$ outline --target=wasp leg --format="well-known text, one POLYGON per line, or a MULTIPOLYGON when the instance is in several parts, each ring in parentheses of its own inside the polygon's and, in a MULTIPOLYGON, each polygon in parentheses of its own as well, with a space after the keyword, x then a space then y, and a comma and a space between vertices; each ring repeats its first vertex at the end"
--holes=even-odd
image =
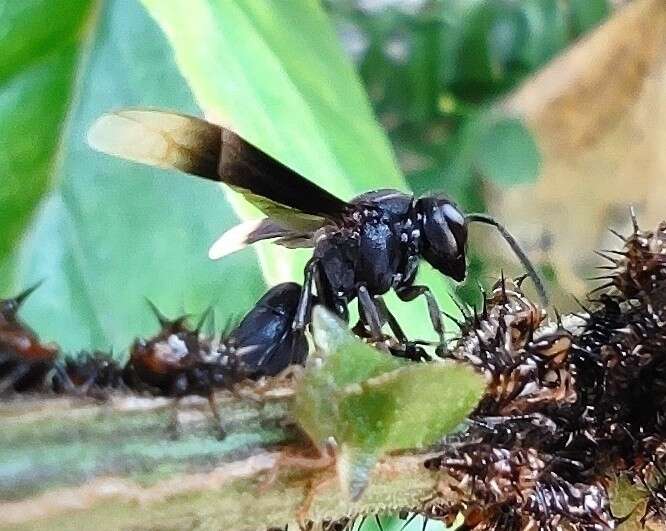
POLYGON ((216 423, 216 426, 218 430, 218 439, 222 440, 226 437, 226 433, 224 429, 222 424, 222 420, 217 405, 214 392, 210 390, 207 397, 209 405, 216 423))
POLYGON ((377 307, 382 316, 382 321, 386 321, 393 334, 400 344, 405 344, 409 342, 406 335, 393 314, 389 309, 382 296, 376 296, 374 299, 377 307))
MULTIPOLYGON (((352 332, 361 338, 373 340, 376 343, 375 335, 369 326, 364 305, 364 300, 361 296, 357 298, 358 314, 359 316, 357 322, 352 329, 352 332)), ((373 298, 380 321, 380 329, 382 328, 386 321, 382 308, 378 305, 377 298, 373 298)))
POLYGON ((349 322, 349 316, 347 300, 344 298, 337 296, 331 286, 322 268, 318 267, 315 273, 315 280, 314 280, 317 292, 317 298, 319 303, 324 305, 346 322, 349 322))
POLYGON ((364 285, 360 285, 357 289, 357 293, 360 309, 362 309, 365 320, 370 328, 371 334, 371 339, 378 342, 384 340, 384 335, 381 330, 383 324, 376 305, 373 299, 364 285))
POLYGON ((292 326, 293 330, 299 331, 303 331, 308 323, 313 295, 313 289, 316 277, 319 267, 319 261, 313 257, 307 262, 304 273, 304 280, 300 298, 298 304, 292 326))
POLYGON ((444 331, 444 325, 441 316, 441 312, 438 304, 429 288, 426 286, 413 285, 396 288, 396 293, 400 300, 407 302, 414 300, 418 296, 422 295, 426 298, 430 319, 434 329, 439 337, 439 344, 437 348, 437 353, 442 355, 447 352, 446 341, 444 331))
POLYGON ((394 356, 401 357, 415 361, 425 361, 432 358, 420 345, 425 345, 430 343, 423 341, 412 341, 408 339, 393 313, 389 310, 382 296, 376 296, 374 299, 378 309, 382 316, 382 321, 386 321, 394 336, 398 345, 388 348, 394 356))
POLYGON ((171 418, 167 429, 169 436, 170 440, 178 440, 181 436, 181 427, 179 418, 179 414, 178 410, 181 398, 179 397, 175 397, 173 402, 171 405, 171 418))
POLYGON ((8 392, 16 385, 17 385, 24 376, 29 373, 31 367, 27 364, 22 364, 20 363, 7 375, 0 381, 0 395, 8 392))

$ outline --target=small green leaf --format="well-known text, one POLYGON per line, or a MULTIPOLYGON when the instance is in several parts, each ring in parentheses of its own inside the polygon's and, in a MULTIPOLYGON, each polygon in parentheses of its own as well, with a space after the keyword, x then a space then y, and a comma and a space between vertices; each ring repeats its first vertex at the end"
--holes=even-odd
POLYGON ((537 145, 530 131, 524 126, 520 120, 513 118, 502 118, 490 124, 481 137, 476 150, 475 167, 485 177, 499 185, 507 187, 518 184, 533 182, 538 175, 541 162, 541 156, 537 145))
POLYGON ((485 388, 483 378, 471 368, 460 363, 438 362, 419 364, 405 362, 375 349, 356 338, 347 330, 346 325, 322 306, 313 309, 313 323, 316 351, 309 359, 294 402, 294 414, 300 425, 317 445, 323 448, 331 438, 336 442, 342 459, 338 463, 340 478, 353 500, 361 494, 370 470, 377 459, 386 452, 423 448, 433 444, 460 425, 478 402, 485 388))
POLYGON ((294 406, 295 415, 302 427, 316 444, 323 447, 328 437, 334 435, 340 426, 340 417, 339 402, 335 397, 365 380, 401 367, 405 362, 377 350, 356 338, 348 329, 347 325, 321 306, 316 306, 313 310, 313 336, 317 349, 307 360, 305 376, 301 382, 294 406))

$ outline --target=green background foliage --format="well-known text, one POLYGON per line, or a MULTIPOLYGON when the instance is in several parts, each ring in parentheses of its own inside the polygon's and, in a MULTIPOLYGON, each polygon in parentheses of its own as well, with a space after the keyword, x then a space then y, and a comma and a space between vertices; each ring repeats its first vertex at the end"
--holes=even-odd
MULTIPOLYGON (((608 0, 325 0, 286 0, 269 4, 262 0, 73 0, 0 0, 0 294, 11 294, 42 278, 46 281, 25 306, 24 316, 45 340, 55 340, 68 352, 84 348, 111 348, 121 356, 132 339, 156 328, 143 297, 153 300, 166 314, 199 313, 212 303, 219 322, 243 314, 269 284, 289 277, 298 280, 305 255, 265 246, 243 252, 216 263, 207 260, 207 248, 219 234, 253 212, 218 186, 112 159, 91 151, 84 142, 87 128, 102 112, 129 106, 161 107, 208 117, 229 126, 344 199, 376 187, 445 191, 466 209, 483 210, 482 184, 487 181, 504 188, 536 178, 540 158, 535 142, 521 123, 497 114, 493 103, 611 12, 608 0)), ((425 305, 414 302, 400 307, 400 318, 414 334, 426 335, 425 305)), ((434 286, 444 308, 451 310, 445 282, 427 270, 421 280, 434 286)), ((473 287, 483 270, 472 250, 469 282, 473 287)))

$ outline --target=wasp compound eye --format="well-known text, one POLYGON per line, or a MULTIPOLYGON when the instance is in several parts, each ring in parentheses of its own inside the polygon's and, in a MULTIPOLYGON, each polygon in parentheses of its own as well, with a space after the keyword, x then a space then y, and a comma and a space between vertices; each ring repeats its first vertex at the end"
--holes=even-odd
POLYGON ((441 272, 457 281, 462 281, 466 275, 465 248, 467 237, 467 229, 464 217, 456 205, 447 199, 429 196, 418 199, 416 206, 418 213, 421 214, 422 244, 422 255, 428 263, 441 272))

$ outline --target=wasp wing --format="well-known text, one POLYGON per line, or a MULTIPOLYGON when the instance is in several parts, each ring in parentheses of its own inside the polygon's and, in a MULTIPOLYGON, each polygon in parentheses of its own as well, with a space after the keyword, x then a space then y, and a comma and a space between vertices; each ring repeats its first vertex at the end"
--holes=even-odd
POLYGON ((338 221, 347 204, 249 143, 230 130, 198 118, 175 113, 151 110, 123 110, 101 116, 93 125, 88 134, 89 144, 96 150, 133 161, 168 169, 175 169, 207 179, 225 183, 241 193, 264 213, 285 225, 301 231, 315 230, 328 221, 338 221))
POLYGON ((266 218, 258 220, 250 220, 234 226, 217 239, 209 249, 209 258, 216 260, 236 252, 258 241, 273 239, 278 244, 290 247, 311 247, 313 243, 313 234, 309 232, 299 232, 290 227, 285 227, 272 218, 266 218))

